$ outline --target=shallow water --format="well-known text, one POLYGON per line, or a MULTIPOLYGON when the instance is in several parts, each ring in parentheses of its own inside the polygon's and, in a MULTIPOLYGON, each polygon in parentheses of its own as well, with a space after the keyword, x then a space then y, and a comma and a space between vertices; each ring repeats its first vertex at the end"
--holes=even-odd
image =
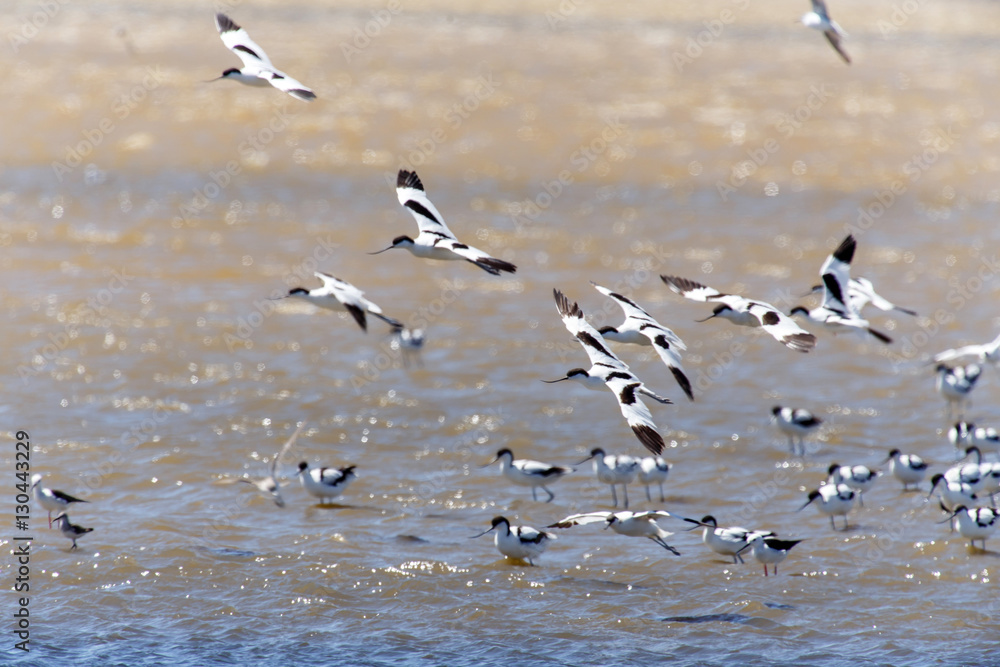
MULTIPOLYGON (((996 332, 1000 120, 992 33, 1000 8, 982 1, 927 5, 909 14, 890 3, 840 2, 830 10, 850 34, 847 68, 819 35, 794 24, 802 4, 695 3, 484 3, 477 9, 446 0, 416 6, 381 3, 231 3, 228 11, 282 68, 317 91, 313 104, 229 82, 201 83, 233 65, 201 3, 62 5, 42 22, 30 1, 0 19, 8 73, 0 130, 0 238, 4 276, 4 463, 13 475, 16 430, 31 433, 33 467, 51 486, 90 500, 71 519, 94 529, 75 550, 32 509, 31 654, 22 656, 8 633, 3 660, 27 664, 573 664, 633 663, 668 658, 681 664, 985 664, 992 661, 997 551, 972 550, 948 529, 936 504, 881 478, 840 534, 814 509, 795 512, 832 462, 877 466, 892 446, 920 454, 941 471, 953 460, 944 405, 922 360, 944 348, 992 339, 996 332), (670 538, 683 556, 591 526, 563 531, 534 568, 500 558, 488 538, 469 540, 498 514, 539 527, 575 512, 610 509, 610 496, 585 467, 553 486, 555 502, 543 504, 483 466, 505 445, 521 456, 572 465, 594 447, 640 454, 610 396, 542 382, 586 361, 555 313, 550 291, 559 287, 599 324, 616 323, 621 313, 587 284, 590 280, 628 292, 687 342, 684 363, 698 396, 689 403, 653 353, 616 347, 640 377, 677 404, 652 407, 674 465, 662 505, 631 487, 633 507, 658 507, 803 538, 774 578, 710 554, 693 532, 670 538), (922 316, 871 314, 872 324, 897 339, 892 346, 820 332, 816 352, 802 356, 722 321, 695 324, 710 308, 672 295, 656 276, 668 272, 768 300, 787 311, 816 280, 821 261, 849 231, 859 238, 854 267, 888 297, 922 316), (398 251, 368 257, 414 226, 392 192, 399 167, 414 168, 458 237, 520 266, 516 276, 497 278, 466 264, 425 262, 398 251), (391 316, 428 329, 422 366, 405 367, 378 320, 363 334, 350 318, 267 297, 315 282, 315 268, 356 283, 391 316), (292 476, 297 461, 358 466, 359 478, 334 507, 316 507, 292 476), (827 421, 808 457, 792 458, 767 416, 778 403, 808 407, 827 421), (282 470, 289 482, 284 510, 235 478, 261 474, 299 420, 308 423, 282 470), (36 34, 23 43, 9 40, 37 18, 36 34)), ((968 415, 979 424, 997 424, 997 376, 987 370, 968 415)), ((8 555, 1 567, 11 587, 17 564, 8 555)))

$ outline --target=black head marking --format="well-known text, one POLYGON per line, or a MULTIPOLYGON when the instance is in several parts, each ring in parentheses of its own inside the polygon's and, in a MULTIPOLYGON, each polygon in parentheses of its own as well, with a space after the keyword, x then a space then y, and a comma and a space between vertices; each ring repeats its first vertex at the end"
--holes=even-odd
POLYGON ((237 68, 229 68, 223 72, 221 76, 224 77, 228 77, 228 76, 241 73, 241 70, 237 68))
POLYGON ((408 242, 413 244, 413 239, 405 235, 395 237, 392 242, 392 246, 396 246, 402 243, 408 242))
POLYGON ((289 296, 298 295, 308 295, 310 291, 305 288, 301 287, 297 287, 289 291, 289 296))

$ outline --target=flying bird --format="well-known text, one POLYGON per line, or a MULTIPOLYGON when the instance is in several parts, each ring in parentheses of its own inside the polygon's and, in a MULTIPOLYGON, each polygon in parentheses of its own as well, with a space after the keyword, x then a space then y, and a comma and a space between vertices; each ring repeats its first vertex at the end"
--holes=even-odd
POLYGON ((812 10, 802 16, 801 21, 805 26, 821 31, 832 46, 847 64, 851 64, 851 59, 841 45, 841 40, 847 36, 840 26, 830 18, 824 0, 811 0, 812 10))
POLYGON ((279 452, 273 458, 269 467, 268 476, 260 479, 251 479, 243 477, 239 478, 239 481, 255 486, 262 493, 270 495, 273 500, 278 507, 285 507, 285 502, 280 491, 281 485, 277 477, 277 467, 286 454, 294 444, 305 425, 305 422, 299 424, 295 431, 284 444, 279 452))
POLYGON ((492 257, 480 250, 460 242, 446 225, 441 215, 427 196, 420 178, 414 171, 400 170, 397 177, 397 196, 402 206, 411 212, 418 225, 419 233, 415 239, 405 235, 396 237, 390 246, 384 249, 370 254, 378 254, 394 248, 404 248, 417 257, 441 260, 466 260, 494 275, 500 275, 500 271, 514 273, 517 267, 513 264, 492 257))
POLYGON ((737 295, 722 293, 712 288, 688 279, 674 276, 661 275, 662 281, 675 292, 688 299, 701 302, 718 302, 711 316, 702 321, 716 317, 720 317, 740 326, 759 327, 790 349, 805 353, 816 346, 816 337, 803 329, 773 306, 765 302, 748 299, 737 295))
POLYGON ((694 400, 691 384, 682 367, 679 350, 686 350, 685 343, 671 330, 663 326, 632 300, 609 289, 591 282, 595 289, 612 299, 621 307, 625 315, 625 321, 617 327, 607 326, 600 328, 599 333, 607 340, 644 346, 652 346, 670 371, 681 388, 690 400, 694 400))
POLYGON ((566 327, 582 345, 589 356, 592 366, 589 370, 578 368, 570 369, 565 377, 547 383, 572 380, 598 391, 605 386, 616 396, 622 413, 635 435, 645 447, 655 454, 662 453, 664 446, 663 438, 659 433, 648 408, 638 396, 643 394, 661 403, 672 404, 672 400, 660 396, 646 388, 627 366, 608 349, 601 334, 588 323, 577 303, 571 303, 563 293, 555 288, 554 293, 556 305, 566 327))
POLYGON ((370 313, 394 327, 403 328, 403 323, 383 315, 380 307, 366 298, 361 290, 349 283, 326 273, 316 271, 314 275, 323 282, 323 286, 310 289, 296 287, 289 291, 287 297, 301 299, 319 307, 338 312, 348 312, 363 330, 367 332, 367 322, 366 313, 370 313))
POLYGON ((307 87, 274 67, 267 55, 249 36, 246 31, 224 14, 216 13, 216 25, 223 43, 240 58, 244 65, 242 69, 230 68, 226 70, 215 80, 224 79, 236 80, 243 84, 258 87, 270 85, 300 100, 310 101, 316 98, 315 94, 307 87))

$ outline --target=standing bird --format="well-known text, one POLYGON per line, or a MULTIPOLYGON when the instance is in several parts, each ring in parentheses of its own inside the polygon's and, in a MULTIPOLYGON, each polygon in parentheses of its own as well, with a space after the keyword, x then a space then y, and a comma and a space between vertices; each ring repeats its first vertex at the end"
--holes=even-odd
POLYGON ((250 86, 259 87, 270 85, 300 100, 310 101, 316 98, 315 94, 307 87, 274 67, 267 55, 249 36, 245 30, 222 13, 216 13, 216 26, 224 44, 240 58, 244 65, 243 69, 231 68, 226 70, 217 79, 231 79, 250 86))
POLYGON ((350 483, 357 477, 354 471, 356 466, 352 465, 340 468, 331 468, 323 467, 310 469, 309 464, 304 461, 299 464, 298 475, 305 490, 311 495, 319 499, 321 503, 332 500, 341 495, 350 483))
POLYGON ((975 506, 977 498, 976 490, 972 484, 959 480, 948 480, 945 474, 937 473, 931 479, 932 485, 927 497, 929 499, 936 488, 940 488, 939 497, 939 505, 945 511, 954 513, 959 506, 975 506))
POLYGON ((986 540, 994 534, 998 527, 998 510, 990 507, 968 508, 964 506, 957 506, 949 521, 957 521, 959 534, 970 540, 970 546, 975 547, 975 541, 980 539, 984 551, 986 540))
POLYGON ((501 473, 509 480, 515 484, 523 486, 531 486, 533 499, 537 501, 537 489, 541 487, 549 496, 546 502, 551 502, 554 498, 554 494, 545 486, 574 471, 572 467, 556 466, 533 460, 515 459, 511 449, 505 448, 498 451, 495 459, 483 467, 488 467, 497 461, 501 461, 501 473))
POLYGON ((380 307, 366 298, 361 290, 349 283, 331 275, 318 271, 313 274, 322 281, 323 285, 310 290, 303 287, 297 287, 289 291, 287 297, 300 299, 322 308, 339 312, 348 312, 356 321, 363 331, 367 331, 367 324, 366 313, 370 313, 381 319, 394 328, 398 327, 402 328, 403 324, 395 319, 384 316, 380 307))
POLYGON ((977 364, 970 364, 963 366, 948 367, 944 364, 938 364, 935 369, 937 374, 936 381, 936 388, 948 402, 949 418, 953 418, 957 406, 959 419, 964 415, 964 405, 975 386, 983 369, 977 364))
POLYGON ((666 481, 672 466, 661 457, 656 457, 644 457, 639 460, 639 469, 637 475, 637 481, 645 486, 647 500, 651 502, 650 490, 650 486, 654 484, 658 485, 660 496, 660 501, 664 503, 663 483, 666 481))
POLYGON ((567 329, 580 343, 589 356, 592 366, 589 370, 575 368, 568 371, 566 376, 557 380, 544 382, 553 383, 565 380, 573 380, 591 389, 599 391, 605 386, 616 396, 622 414, 641 443, 654 454, 659 455, 663 451, 664 443, 648 408, 639 397, 641 393, 663 404, 671 404, 672 400, 660 396, 651 391, 630 371, 628 366, 608 349, 602 336, 585 319, 582 311, 576 303, 572 303, 558 290, 553 290, 558 311, 567 329))
POLYGON ((847 36, 840 26, 830 18, 824 0, 811 0, 812 10, 802 16, 801 21, 805 26, 821 31, 832 46, 847 64, 851 64, 851 59, 841 45, 841 39, 847 36))
POLYGON ((621 484, 624 496, 624 507, 628 508, 627 484, 635 480, 640 470, 639 462, 633 457, 626 455, 607 455, 602 448, 594 448, 588 457, 580 461, 579 465, 593 459, 593 469, 598 481, 610 485, 614 507, 618 506, 615 486, 621 484))
POLYGON ((69 517, 65 512, 61 512, 55 517, 54 521, 59 525, 59 529, 66 538, 72 540, 72 545, 71 550, 77 549, 76 540, 88 533, 93 531, 93 528, 86 528, 70 523, 69 517))
POLYGON ((598 512, 571 515, 547 527, 552 528, 566 528, 574 526, 601 522, 606 524, 605 529, 609 528, 619 534, 632 537, 646 537, 675 555, 680 555, 679 551, 666 542, 666 538, 673 534, 658 525, 657 520, 661 518, 683 518, 665 511, 650 511, 638 512, 624 511, 612 513, 613 512, 598 512))
POLYGON ((716 553, 721 555, 732 556, 734 564, 744 562, 741 553, 747 547, 750 538, 759 535, 772 538, 774 534, 769 531, 751 531, 741 527, 735 527, 719 528, 716 519, 711 515, 707 515, 699 521, 689 520, 688 521, 704 527, 703 534, 703 543, 716 553))
POLYGON ((480 537, 496 529, 500 528, 495 534, 494 543, 498 551, 503 555, 510 558, 527 561, 530 565, 534 566, 533 559, 539 557, 546 549, 550 541, 556 539, 555 535, 527 526, 511 526, 510 522, 503 516, 497 516, 492 520, 491 527, 473 538, 480 537))
POLYGON ((777 406, 773 406, 772 411, 773 419, 780 430, 788 437, 790 450, 793 456, 798 454, 801 448, 801 455, 805 456, 804 436, 818 428, 824 421, 806 409, 777 406))
POLYGON ((685 343, 671 330, 663 326, 654 319, 643 309, 630 299, 609 289, 591 282, 595 289, 613 299, 624 310, 625 320, 619 327, 605 326, 598 331, 606 340, 644 346, 652 346, 673 375, 678 384, 690 400, 694 400, 691 384, 683 370, 678 350, 686 350, 685 343))
POLYGON ((820 306, 812 310, 799 306, 792 309, 790 315, 802 314, 810 320, 824 326, 835 334, 847 331, 866 331, 881 342, 888 344, 892 342, 891 337, 871 328, 869 322, 861 317, 859 311, 855 308, 856 302, 847 297, 850 278, 850 267, 856 248, 856 241, 852 235, 848 235, 832 254, 828 256, 821 267, 820 272, 824 288, 822 302, 820 306))
POLYGON ((88 501, 77 498, 61 491, 46 488, 41 485, 41 481, 44 477, 40 474, 34 474, 32 478, 31 488, 35 499, 44 509, 48 511, 49 527, 52 528, 52 511, 61 512, 72 503, 77 502, 88 503, 88 501))
POLYGON ((688 299, 701 302, 718 302, 711 316, 699 321, 703 322, 716 317, 720 317, 740 326, 759 327, 790 349, 800 352, 807 353, 815 347, 816 339, 814 335, 801 328, 790 318, 770 304, 731 294, 727 294, 688 279, 674 276, 661 275, 661 280, 675 292, 688 299))
POLYGON ((947 434, 948 439, 956 449, 957 456, 968 447, 974 445, 975 431, 975 424, 963 420, 955 423, 949 430, 947 434))
POLYGON ((910 485, 917 485, 925 479, 928 469, 928 465, 920 456, 913 454, 902 454, 899 449, 894 448, 890 452, 886 460, 889 464, 890 473, 898 480, 903 483, 903 491, 910 490, 910 485))
POLYGON ((418 225, 419 233, 416 239, 404 235, 396 237, 390 246, 384 249, 370 254, 378 254, 394 248, 404 248, 417 257, 441 260, 463 260, 471 262, 491 274, 499 276, 501 271, 512 273, 516 272, 517 267, 511 263, 491 257, 483 251, 459 242, 455 236, 446 225, 441 215, 427 196, 420 178, 413 171, 399 170, 397 178, 397 195, 400 203, 412 214, 418 225))
POLYGON ((836 485, 844 484, 857 492, 859 504, 863 508, 863 493, 870 489, 879 475, 879 471, 870 469, 864 465, 844 466, 835 463, 830 465, 828 469, 829 479, 829 484, 836 485))
POLYGON ((853 507, 856 494, 852 488, 844 484, 824 484, 817 489, 809 493, 807 502, 799 508, 799 512, 815 501, 819 501, 816 505, 820 512, 830 517, 832 529, 837 530, 834 518, 836 516, 843 516, 845 520, 843 531, 848 530, 848 522, 847 515, 853 507))
POLYGON ((742 550, 751 549, 753 557, 764 566, 764 575, 768 576, 767 564, 773 564, 773 573, 777 576, 777 565, 785 559, 792 548, 803 540, 782 540, 763 533, 754 533, 742 550))
POLYGON ((272 499, 278 507, 285 507, 285 502, 280 491, 281 485, 277 477, 277 466, 289 450, 294 444, 305 425, 305 422, 299 424, 295 431, 284 444, 279 452, 275 454, 270 464, 268 476, 257 480, 241 477, 239 481, 253 485, 261 492, 270 495, 272 499))

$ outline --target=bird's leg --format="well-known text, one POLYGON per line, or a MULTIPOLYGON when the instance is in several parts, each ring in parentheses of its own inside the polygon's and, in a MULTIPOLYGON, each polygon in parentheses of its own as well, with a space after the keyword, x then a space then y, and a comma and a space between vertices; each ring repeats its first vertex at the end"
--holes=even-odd
POLYGON ((546 491, 549 497, 547 501, 545 502, 550 502, 554 499, 554 495, 547 487, 543 486, 541 488, 546 491))
POLYGON ((618 506, 617 496, 616 491, 615 484, 611 484, 611 490, 613 501, 614 508, 618 506))
POLYGON ((627 493, 627 486, 626 484, 622 484, 623 489, 624 503, 624 507, 627 509, 629 505, 627 493))
POLYGON ((532 489, 533 500, 537 502, 537 498, 536 487, 533 486, 532 489))
POLYGON ((649 489, 649 485, 646 485, 645 487, 647 499, 647 501, 651 502, 651 498, 649 489))
POLYGON ((661 503, 665 502, 665 500, 663 490, 663 486, 662 482, 659 484, 660 498, 661 503))

